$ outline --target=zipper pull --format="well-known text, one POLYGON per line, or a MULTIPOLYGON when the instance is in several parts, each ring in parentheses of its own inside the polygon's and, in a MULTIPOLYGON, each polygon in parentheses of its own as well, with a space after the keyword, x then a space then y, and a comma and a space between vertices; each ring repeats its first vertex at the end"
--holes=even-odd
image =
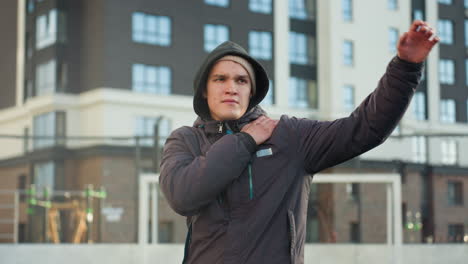
POLYGON ((221 122, 219 123, 218 124, 218 133, 221 133, 219 134, 223 133, 223 123, 221 122))

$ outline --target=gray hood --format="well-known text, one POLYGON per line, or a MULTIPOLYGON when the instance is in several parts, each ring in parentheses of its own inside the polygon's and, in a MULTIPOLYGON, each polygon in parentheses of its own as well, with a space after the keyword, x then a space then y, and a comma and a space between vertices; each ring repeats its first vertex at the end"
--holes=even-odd
POLYGON ((236 43, 230 41, 226 41, 213 50, 210 54, 208 54, 205 60, 199 69, 194 80, 194 93, 193 106, 196 113, 202 119, 207 120, 211 119, 209 108, 206 100, 203 96, 203 92, 206 88, 207 79, 212 67, 217 60, 227 55, 234 55, 239 56, 247 60, 252 66, 255 73, 256 89, 256 93, 250 100, 246 113, 248 113, 251 109, 259 104, 267 94, 269 87, 269 79, 265 70, 261 64, 247 53, 246 50, 236 43))

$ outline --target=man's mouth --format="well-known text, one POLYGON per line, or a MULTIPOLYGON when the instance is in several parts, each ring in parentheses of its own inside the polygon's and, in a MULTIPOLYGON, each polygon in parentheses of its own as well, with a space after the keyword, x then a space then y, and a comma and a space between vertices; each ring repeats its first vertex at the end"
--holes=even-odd
POLYGON ((227 100, 223 100, 222 103, 233 103, 238 104, 238 101, 237 101, 233 99, 225 99, 227 100))

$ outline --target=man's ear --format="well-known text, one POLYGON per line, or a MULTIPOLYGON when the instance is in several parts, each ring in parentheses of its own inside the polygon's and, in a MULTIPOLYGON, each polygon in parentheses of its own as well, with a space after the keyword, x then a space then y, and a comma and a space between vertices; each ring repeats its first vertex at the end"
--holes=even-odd
POLYGON ((202 95, 204 99, 207 99, 207 94, 206 90, 207 89, 203 90, 202 95))

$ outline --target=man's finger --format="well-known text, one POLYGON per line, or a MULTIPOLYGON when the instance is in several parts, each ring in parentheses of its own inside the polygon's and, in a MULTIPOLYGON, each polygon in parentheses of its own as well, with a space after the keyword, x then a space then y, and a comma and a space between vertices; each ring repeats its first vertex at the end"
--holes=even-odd
POLYGON ((410 28, 410 32, 411 31, 417 32, 419 27, 424 26, 425 24, 425 22, 420 20, 415 20, 417 21, 414 21, 410 28))
POLYGON ((432 30, 426 33, 426 37, 428 37, 428 39, 433 39, 436 35, 434 30, 432 30))
POLYGON ((261 118, 256 119, 258 120, 259 124, 263 124, 267 122, 269 118, 265 116, 261 116, 263 117, 261 118))
POLYGON ((274 127, 275 125, 276 127, 277 121, 276 120, 270 119, 268 122, 268 124, 274 127))

